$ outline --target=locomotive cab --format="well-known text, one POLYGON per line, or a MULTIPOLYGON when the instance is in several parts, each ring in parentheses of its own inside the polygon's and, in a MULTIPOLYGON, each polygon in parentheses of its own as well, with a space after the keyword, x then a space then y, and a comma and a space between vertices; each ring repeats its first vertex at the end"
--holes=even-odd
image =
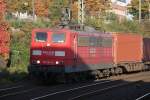
POLYGON ((28 68, 29 72, 33 73, 36 72, 41 72, 46 73, 44 72, 51 73, 57 73, 64 72, 64 67, 68 62, 70 60, 67 60, 72 53, 73 52, 69 49, 71 45, 70 40, 70 31, 67 31, 67 29, 54 30, 46 29, 36 29, 32 31, 31 45, 30 54, 30 64, 28 68))

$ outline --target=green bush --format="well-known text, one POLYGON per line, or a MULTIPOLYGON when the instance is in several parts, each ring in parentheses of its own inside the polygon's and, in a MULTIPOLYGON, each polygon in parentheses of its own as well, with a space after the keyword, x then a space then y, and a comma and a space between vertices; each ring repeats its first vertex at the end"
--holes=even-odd
POLYGON ((107 17, 107 16, 103 18, 91 18, 89 16, 86 20, 86 25, 89 25, 93 27, 100 27, 101 32, 102 31, 105 30, 107 32, 123 32, 127 33, 125 32, 131 33, 135 33, 144 34, 143 28, 141 28, 141 26, 138 22, 133 20, 134 21, 129 20, 125 20, 125 19, 121 21, 117 20, 114 15, 110 15, 113 16, 113 20, 109 18, 110 16, 107 17))
POLYGON ((122 22, 120 22, 116 20, 117 21, 112 21, 111 23, 107 24, 105 24, 105 28, 107 31, 120 32, 130 32, 139 33, 140 32, 141 33, 140 25, 136 22, 134 21, 129 21, 125 20, 122 22))
POLYGON ((12 31, 11 34, 11 64, 10 68, 7 68, 7 71, 12 75, 14 75, 10 78, 16 80, 16 78, 21 79, 27 75, 27 67, 29 63, 29 58, 30 44, 31 32, 33 28, 42 28, 51 27, 51 25, 49 21, 47 22, 41 19, 38 19, 38 20, 34 22, 30 22, 18 20, 11 20, 9 21, 11 26, 12 27, 14 27, 12 28, 16 30, 14 31, 12 31))

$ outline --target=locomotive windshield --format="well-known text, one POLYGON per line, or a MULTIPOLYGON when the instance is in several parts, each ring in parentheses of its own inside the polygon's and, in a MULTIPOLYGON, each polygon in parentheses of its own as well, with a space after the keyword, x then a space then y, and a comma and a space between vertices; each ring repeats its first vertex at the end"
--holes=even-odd
POLYGON ((35 38, 37 42, 46 42, 47 38, 47 33, 45 32, 38 32, 37 31, 36 36, 35 38))
POLYGON ((52 42, 55 43, 64 43, 65 41, 65 34, 63 33, 59 34, 61 33, 54 33, 52 36, 52 42))

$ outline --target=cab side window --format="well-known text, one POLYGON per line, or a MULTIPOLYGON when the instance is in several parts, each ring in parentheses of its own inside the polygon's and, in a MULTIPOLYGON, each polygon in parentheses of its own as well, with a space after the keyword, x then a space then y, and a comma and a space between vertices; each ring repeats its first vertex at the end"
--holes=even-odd
POLYGON ((46 42, 47 40, 47 33, 45 32, 36 32, 35 41, 38 42, 46 42))
POLYGON ((97 37, 90 37, 90 46, 97 46, 98 45, 98 41, 97 37))
POLYGON ((78 46, 89 46, 89 37, 87 36, 79 36, 78 39, 78 46))

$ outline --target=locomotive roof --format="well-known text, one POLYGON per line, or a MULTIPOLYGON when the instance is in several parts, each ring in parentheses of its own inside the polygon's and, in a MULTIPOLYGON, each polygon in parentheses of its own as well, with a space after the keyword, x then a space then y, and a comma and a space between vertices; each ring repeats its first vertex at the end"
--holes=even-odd
POLYGON ((59 30, 61 29, 49 28, 36 28, 38 29, 33 29, 33 31, 54 31, 59 30))
POLYGON ((101 32, 97 30, 95 30, 92 28, 87 27, 87 28, 84 29, 84 31, 78 30, 80 31, 76 30, 75 30, 67 28, 40 28, 34 29, 32 30, 36 32, 37 31, 45 31, 43 32, 52 31, 57 31, 55 32, 59 31, 68 32, 69 31, 77 33, 77 34, 86 36, 91 35, 89 36, 93 35, 91 36, 96 36, 111 37, 114 33, 114 35, 133 35, 131 36, 135 35, 139 35, 137 34, 127 33, 123 33, 121 32, 120 34, 117 32, 101 32))
POLYGON ((80 30, 76 29, 72 28, 74 29, 70 28, 66 27, 68 28, 62 28, 58 27, 54 28, 41 28, 33 29, 33 31, 70 31, 77 32, 82 34, 86 34, 89 33, 87 34, 97 33, 101 33, 101 34, 105 33, 106 34, 105 32, 101 32, 97 30, 96 30, 92 27, 86 26, 85 25, 84 30, 78 29, 80 30))
POLYGON ((66 32, 70 31, 76 33, 77 33, 80 35, 90 36, 88 35, 92 36, 90 35, 94 36, 98 36, 111 37, 112 35, 112 33, 108 33, 107 31, 107 33, 98 31, 96 30, 88 30, 86 29, 83 31, 72 30, 68 28, 39 28, 32 30, 36 32, 37 31, 45 31, 43 32, 52 31, 61 31, 66 32))

